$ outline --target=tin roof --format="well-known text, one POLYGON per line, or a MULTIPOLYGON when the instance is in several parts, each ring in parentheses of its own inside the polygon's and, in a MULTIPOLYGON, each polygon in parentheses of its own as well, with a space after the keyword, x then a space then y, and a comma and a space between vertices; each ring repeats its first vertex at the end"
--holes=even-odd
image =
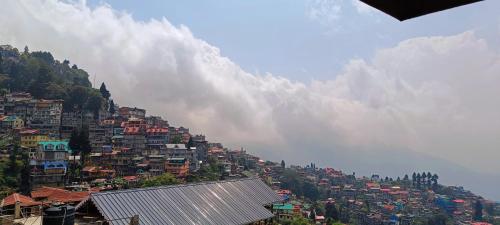
POLYGON ((121 224, 125 225, 129 223, 130 219, 121 219, 139 215, 139 224, 143 225, 177 224, 212 224, 216 225, 233 224, 246 224, 272 217, 272 213, 263 206, 282 200, 275 192, 258 178, 246 179, 182 185, 164 186, 151 188, 135 189, 91 194, 90 200, 97 208, 103 217, 113 225, 121 224))

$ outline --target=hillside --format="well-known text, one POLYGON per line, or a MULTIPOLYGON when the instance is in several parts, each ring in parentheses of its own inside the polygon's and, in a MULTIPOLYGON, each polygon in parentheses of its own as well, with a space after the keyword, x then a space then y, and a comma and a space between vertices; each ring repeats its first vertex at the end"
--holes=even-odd
POLYGON ((104 102, 104 100, 98 90, 91 87, 88 73, 74 65, 71 66, 68 60, 59 61, 55 59, 50 52, 36 51, 30 53, 27 46, 22 53, 17 49, 9 45, 0 45, 0 93, 11 92, 28 92, 38 99, 63 99, 65 112, 75 109, 79 110, 81 109, 94 112, 100 108, 104 102))

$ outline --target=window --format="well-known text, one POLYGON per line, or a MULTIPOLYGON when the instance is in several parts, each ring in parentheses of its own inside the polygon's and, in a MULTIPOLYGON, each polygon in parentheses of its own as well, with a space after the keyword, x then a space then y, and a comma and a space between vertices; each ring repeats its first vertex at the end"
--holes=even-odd
POLYGON ((53 150, 54 146, 52 144, 48 144, 45 146, 45 150, 53 150))

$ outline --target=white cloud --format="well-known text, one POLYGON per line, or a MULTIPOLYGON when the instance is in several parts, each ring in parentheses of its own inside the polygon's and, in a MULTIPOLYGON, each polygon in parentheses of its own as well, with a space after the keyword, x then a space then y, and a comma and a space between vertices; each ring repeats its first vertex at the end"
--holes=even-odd
MULTIPOLYGON (((152 113, 162 115, 177 124, 185 125, 214 139, 235 146, 239 144, 250 147, 261 155, 297 162, 314 159, 326 164, 340 165, 356 169, 377 161, 401 164, 402 158, 387 158, 387 151, 395 151, 399 154, 429 156, 448 160, 455 164, 481 172, 497 173, 500 141, 500 102, 494 98, 500 95, 500 56, 471 31, 453 36, 416 38, 401 42, 395 47, 378 51, 371 60, 351 60, 335 79, 304 84, 273 75, 255 75, 244 71, 229 59, 220 55, 219 49, 195 37, 186 26, 175 27, 165 19, 142 22, 136 21, 128 14, 115 11, 106 5, 91 9, 83 3, 73 4, 49 0, 44 1, 6 0, 0 9, 0 42, 53 52, 58 59, 67 58, 97 76, 97 80, 106 82, 117 102, 123 105, 135 105, 146 108, 152 113), (346 161, 346 158, 359 160, 346 161)), ((389 164, 374 164, 373 170, 396 170, 406 166, 418 167, 427 163, 420 160, 405 164, 397 168, 387 168, 389 164)), ((432 162, 427 167, 439 169, 440 164, 432 162)), ((318 16, 324 12, 312 13, 318 16)))
POLYGON ((329 25, 341 18, 342 10, 342 4, 343 0, 308 0, 306 8, 306 14, 310 20, 316 21, 323 25, 329 25))
POLYGON ((375 11, 372 7, 359 0, 351 0, 353 6, 354 6, 358 13, 363 14, 369 14, 375 11))

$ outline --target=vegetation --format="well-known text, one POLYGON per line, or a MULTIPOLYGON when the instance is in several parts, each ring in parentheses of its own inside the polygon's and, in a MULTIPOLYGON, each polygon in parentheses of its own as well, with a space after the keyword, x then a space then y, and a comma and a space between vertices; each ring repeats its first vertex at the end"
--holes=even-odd
POLYGON ((16 191, 27 194, 29 186, 29 158, 27 153, 19 151, 19 145, 14 145, 9 153, 9 158, 5 161, 0 161, 0 197, 4 197, 9 194, 16 191))
MULTIPOLYGON (((88 73, 74 65, 70 67, 70 63, 67 59, 62 62, 55 60, 51 53, 38 51, 30 53, 26 46, 24 53, 20 53, 16 48, 0 48, 0 90, 15 92, 27 92, 32 94, 35 98, 42 99, 60 99, 64 100, 64 111, 85 111, 92 112, 96 115, 104 104, 105 97, 97 90, 92 88, 88 78, 88 73)), ((109 91, 106 96, 110 96, 109 91)))
POLYGON ((169 173, 164 173, 164 174, 150 178, 150 179, 145 180, 142 186, 145 187, 153 187, 167 185, 179 184, 181 182, 175 178, 175 176, 169 173))

